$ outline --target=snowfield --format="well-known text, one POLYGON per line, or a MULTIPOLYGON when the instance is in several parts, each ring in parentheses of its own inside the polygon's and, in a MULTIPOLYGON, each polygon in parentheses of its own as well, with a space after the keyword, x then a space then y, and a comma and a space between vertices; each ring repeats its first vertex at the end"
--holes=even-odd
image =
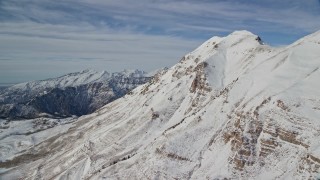
POLYGON ((1 179, 173 179, 313 179, 320 178, 320 31, 305 37, 286 47, 274 48, 264 44, 258 36, 246 31, 237 31, 225 37, 213 37, 192 52, 184 56, 176 66, 158 72, 149 83, 140 86, 125 96, 103 107, 94 113, 81 117, 73 123, 71 119, 52 128, 27 134, 13 135, 17 132, 27 132, 32 123, 19 121, 1 125, 0 144, 1 155, 0 170, 1 179))

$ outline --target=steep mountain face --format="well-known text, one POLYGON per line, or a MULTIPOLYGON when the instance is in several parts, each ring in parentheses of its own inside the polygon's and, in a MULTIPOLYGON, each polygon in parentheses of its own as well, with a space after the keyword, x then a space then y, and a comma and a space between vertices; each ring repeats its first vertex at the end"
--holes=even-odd
POLYGON ((13 139, 9 134, 21 126, 17 122, 9 122, 1 137, 1 177, 6 178, 55 179, 207 179, 239 178, 248 179, 315 179, 320 177, 320 93, 319 88, 320 68, 320 32, 314 33, 286 47, 274 48, 264 45, 259 37, 247 31, 237 31, 226 37, 213 37, 195 50, 183 57, 178 64, 155 75, 150 82, 135 89, 129 94, 107 105, 90 115, 80 117, 76 122, 58 126, 48 129, 58 135, 47 133, 17 136, 13 139))
POLYGON ((27 118, 28 119, 44 116, 45 117, 70 117, 74 115, 79 116, 91 113, 106 104, 124 95, 137 86, 146 83, 150 78, 142 71, 137 70, 133 71, 125 71, 118 73, 96 72, 92 70, 87 70, 75 73, 71 73, 61 77, 40 81, 36 81, 18 84, 3 90, 0 93, 0 117, 4 118, 15 119, 27 118))

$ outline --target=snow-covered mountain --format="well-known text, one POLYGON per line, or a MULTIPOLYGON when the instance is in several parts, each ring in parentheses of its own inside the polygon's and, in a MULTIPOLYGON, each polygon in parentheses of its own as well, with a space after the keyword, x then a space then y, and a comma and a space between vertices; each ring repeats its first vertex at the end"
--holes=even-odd
POLYGON ((0 91, 0 117, 9 119, 34 118, 43 116, 50 117, 69 117, 73 115, 78 116, 94 112, 95 110, 112 101, 122 96, 137 86, 145 83, 150 79, 145 72, 137 70, 126 70, 122 72, 112 73, 104 72, 106 71, 98 72, 91 70, 86 70, 81 72, 72 73, 59 77, 45 80, 28 82, 15 85, 0 91))
POLYGON ((33 132, 29 134, 13 136, 14 132, 22 129, 18 122, 8 122, 1 136, 1 176, 5 179, 123 179, 264 179, 313 179, 320 178, 320 70, 320 31, 305 37, 286 47, 274 48, 264 44, 258 36, 246 31, 237 31, 226 37, 213 37, 192 52, 183 57, 179 63, 156 74, 150 82, 135 89, 129 94, 105 106, 92 114, 80 117, 76 122, 53 127, 50 131, 33 132))

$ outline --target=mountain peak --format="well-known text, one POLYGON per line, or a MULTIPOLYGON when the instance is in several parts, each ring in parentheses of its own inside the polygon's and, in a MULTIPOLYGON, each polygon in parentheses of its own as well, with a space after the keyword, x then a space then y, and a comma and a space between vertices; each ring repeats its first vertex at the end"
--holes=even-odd
POLYGON ((249 31, 245 30, 237 30, 233 32, 229 35, 237 35, 244 36, 242 35, 251 36, 256 36, 256 35, 249 31))
POLYGON ((262 54, 270 50, 270 47, 264 45, 260 37, 248 31, 236 31, 225 37, 219 37, 215 36, 211 38, 205 42, 192 52, 186 55, 181 62, 183 66, 179 65, 177 71, 187 70, 193 67, 196 67, 202 63, 205 63, 207 66, 203 69, 208 79, 208 83, 216 88, 222 88, 229 83, 235 79, 240 75, 252 68, 260 62, 259 60, 255 60, 254 56, 262 54))

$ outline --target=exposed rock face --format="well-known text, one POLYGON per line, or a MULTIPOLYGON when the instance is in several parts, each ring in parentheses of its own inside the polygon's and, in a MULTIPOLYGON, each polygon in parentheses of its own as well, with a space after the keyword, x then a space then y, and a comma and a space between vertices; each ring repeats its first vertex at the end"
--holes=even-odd
MULTIPOLYGON (((1 176, 5 179, 31 178, 36 179, 197 179, 318 179, 320 171, 320 98, 319 84, 320 72, 320 32, 315 33, 301 39, 288 47, 274 48, 264 45, 259 37, 247 31, 237 31, 226 37, 214 37, 186 56, 176 65, 160 72, 147 84, 139 86, 129 94, 105 106, 94 113, 80 118, 76 122, 57 126, 48 130, 59 132, 58 135, 45 137, 38 132, 31 135, 42 140, 33 142, 31 136, 15 136, 14 141, 2 134, 1 146, 1 176), (12 145, 21 143, 23 147, 12 145)), ((9 128, 3 130, 3 134, 10 134, 10 128, 18 127, 17 121, 2 125, 9 128)))
POLYGON ((151 78, 141 71, 123 72, 110 74, 106 72, 96 72, 91 70, 87 70, 82 72, 68 74, 59 78, 20 84, 8 88, 1 91, 0 96, 0 118, 18 119, 25 118, 29 119, 43 116, 52 117, 70 117, 74 115, 79 116, 91 113, 100 108, 104 105, 124 95, 131 90, 139 85, 146 83, 151 78))

